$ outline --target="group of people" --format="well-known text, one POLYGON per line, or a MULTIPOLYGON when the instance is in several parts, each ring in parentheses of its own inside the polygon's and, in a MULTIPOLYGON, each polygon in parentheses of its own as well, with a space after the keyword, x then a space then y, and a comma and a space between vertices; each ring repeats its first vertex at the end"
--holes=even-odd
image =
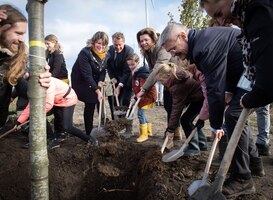
MULTIPOLYGON (((273 32, 273 19, 272 15, 273 11, 273 5, 272 1, 265 0, 261 1, 229 0, 200 0, 200 6, 206 10, 208 14, 222 25, 226 22, 238 23, 242 30, 226 27, 209 27, 203 30, 191 30, 182 24, 176 23, 169 24, 163 31, 160 38, 159 45, 175 56, 179 56, 182 59, 187 59, 196 65, 198 70, 202 72, 205 78, 209 110, 209 119, 212 131, 216 137, 220 138, 226 133, 230 138, 240 114, 243 108, 256 108, 265 106, 273 102, 273 94, 270 88, 272 80, 270 77, 273 69, 271 66, 273 38, 271 36, 273 32), (225 100, 226 94, 233 94, 227 103, 225 100), (225 111, 226 102, 228 106, 225 111)), ((258 152, 257 147, 251 137, 252 134, 248 124, 245 124, 243 131, 233 157, 230 169, 231 174, 229 179, 225 181, 222 191, 226 197, 233 197, 243 194, 255 193, 255 187, 252 180, 252 175, 257 174, 261 176, 264 175, 262 161, 258 152)))
MULTIPOLYGON (((178 129, 182 126, 187 138, 196 126, 197 130, 183 155, 194 156, 199 155, 201 150, 208 150, 207 140, 202 130, 204 121, 208 119, 214 136, 220 139, 225 135, 230 138, 243 108, 256 108, 257 111, 265 106, 269 111, 269 104, 273 102, 273 92, 270 88, 272 80, 271 76, 273 68, 271 67, 273 36, 273 3, 269 0, 201 0, 200 5, 212 18, 218 25, 199 30, 189 29, 181 23, 170 22, 159 36, 153 28, 145 28, 136 33, 136 38, 145 62, 141 63, 139 57, 130 46, 126 45, 123 33, 118 32, 112 35, 113 46, 108 47, 110 37, 104 32, 98 31, 87 41, 87 45, 80 52, 73 66, 71 75, 72 89, 67 83, 68 77, 63 56, 59 47, 57 37, 51 34, 45 38, 48 63, 53 77, 49 78, 50 74, 46 72, 40 76, 41 85, 47 88, 47 110, 53 109, 55 118, 54 125, 56 131, 61 132, 65 131, 97 145, 97 140, 90 135, 93 128, 93 119, 96 106, 105 98, 102 88, 108 84, 113 85, 114 93, 122 105, 128 106, 133 99, 140 99, 138 113, 140 134, 136 142, 145 142, 152 133, 152 124, 145 115, 145 110, 152 108, 157 99, 155 84, 159 81, 164 85, 164 105, 167 115, 167 126, 164 137, 170 137, 166 148, 173 148, 173 139, 181 139, 178 129), (73 126, 73 111, 78 99, 85 103, 84 114, 85 134, 73 126), (227 23, 237 25, 242 29, 223 26, 227 23), (198 115, 198 121, 193 122, 198 115)), ((23 78, 27 56, 24 43, 24 37, 26 26, 26 19, 20 12, 8 5, 1 5, 0 11, 1 83, 1 98, 0 127, 4 125, 8 112, 11 89, 14 85, 21 96, 26 96, 27 87, 23 78), (15 12, 18 17, 12 19, 15 12), (16 36, 11 33, 22 33, 16 36)), ((265 137, 259 136, 256 142, 251 138, 252 133, 248 124, 246 123, 235 151, 230 168, 230 177, 225 183, 222 191, 225 196, 232 197, 256 192, 252 177, 253 175, 264 176, 263 164, 260 155, 269 155, 269 130, 265 137)), ((114 120, 114 109, 118 102, 110 95, 108 99, 112 116, 114 120)), ((19 118, 18 124, 27 120, 29 111, 28 106, 19 118)))

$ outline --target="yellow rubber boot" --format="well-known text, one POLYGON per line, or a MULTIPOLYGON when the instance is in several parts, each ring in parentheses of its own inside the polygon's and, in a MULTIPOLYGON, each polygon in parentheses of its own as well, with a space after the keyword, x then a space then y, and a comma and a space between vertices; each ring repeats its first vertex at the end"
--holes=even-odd
POLYGON ((147 123, 148 136, 152 136, 153 135, 152 132, 152 123, 147 123))
POLYGON ((140 143, 145 141, 148 140, 148 128, 147 124, 140 124, 140 135, 137 139, 137 142, 140 143))

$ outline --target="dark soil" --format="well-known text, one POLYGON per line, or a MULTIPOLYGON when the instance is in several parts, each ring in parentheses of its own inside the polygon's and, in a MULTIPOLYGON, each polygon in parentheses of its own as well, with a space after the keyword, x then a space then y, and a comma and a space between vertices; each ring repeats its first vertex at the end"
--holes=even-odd
MULTIPOLYGON (((194 180, 202 179, 202 175, 205 168, 206 160, 208 156, 208 152, 201 152, 201 156, 191 157, 182 157, 175 162, 165 163, 161 161, 162 157, 160 150, 163 132, 165 128, 165 115, 163 107, 156 107, 151 112, 147 113, 151 122, 154 122, 154 136, 144 143, 139 144, 135 142, 136 136, 127 140, 120 139, 118 134, 114 131, 107 136, 99 138, 100 145, 96 147, 89 146, 84 142, 77 138, 73 137, 68 138, 61 143, 61 147, 48 151, 49 163, 49 175, 50 199, 55 200, 156 200, 177 200, 188 199, 187 189, 194 180)), ((21 132, 17 132, 0 139, 0 200, 25 200, 30 199, 29 153, 28 149, 21 148, 25 143, 25 137, 21 132)), ((252 200, 273 199, 273 194, 272 190, 273 182, 273 161, 272 156, 264 157, 264 164, 266 176, 261 178, 254 177, 257 193, 252 195, 241 196, 236 199, 240 200, 252 200)), ((210 171, 209 179, 212 181, 219 168, 214 164, 210 171)), ((109 122, 110 126, 115 130, 123 129, 113 122, 109 122)), ((13 126, 11 124, 0 131, 0 135, 13 126)), ((135 119, 134 132, 137 133, 138 129, 137 119, 135 119)), ((76 119, 76 125, 82 128, 81 120, 76 119)), ((181 146, 182 142, 176 142, 177 148, 181 146)), ((74 118, 77 118, 77 112, 74 118)))

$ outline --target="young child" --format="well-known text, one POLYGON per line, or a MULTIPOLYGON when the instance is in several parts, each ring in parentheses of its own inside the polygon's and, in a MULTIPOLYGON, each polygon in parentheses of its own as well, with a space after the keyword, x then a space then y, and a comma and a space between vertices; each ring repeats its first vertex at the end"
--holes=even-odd
MULTIPOLYGON (((148 120, 145 115, 145 111, 153 107, 155 102, 157 98, 157 92, 155 86, 152 87, 152 88, 143 95, 138 105, 138 116, 140 127, 140 136, 137 138, 137 142, 143 142, 147 140, 149 136, 153 135, 152 134, 152 125, 148 120)), ((140 62, 139 56, 135 53, 129 55, 126 60, 129 67, 132 73, 132 87, 135 95, 139 93, 145 81, 149 75, 149 71, 148 70, 145 66, 139 67, 138 66, 140 62)))
MULTIPOLYGON (((173 63, 169 63, 167 64, 162 64, 160 65, 156 74, 156 79, 162 83, 170 92, 173 98, 171 114, 168 124, 168 127, 166 132, 166 136, 169 137, 169 141, 166 147, 171 149, 173 146, 173 139, 174 131, 178 124, 179 120, 187 138, 189 136, 194 127, 193 122, 197 115, 199 115, 201 109, 203 105, 204 98, 202 92, 201 86, 197 81, 192 78, 192 74, 186 70, 182 67, 178 67, 173 63), (185 107, 188 107, 186 111, 181 115, 185 107)), ((200 119, 197 123, 197 132, 191 140, 187 148, 184 153, 185 156, 192 156, 199 155, 201 150, 207 150, 207 143, 206 138, 202 130, 203 122, 199 127, 200 119)))
MULTIPOLYGON (((62 122, 62 126, 63 126, 66 132, 76 136, 85 141, 92 144, 97 144, 97 140, 94 138, 85 134, 80 130, 77 128, 73 126, 73 115, 75 106, 78 101, 77 95, 76 94, 74 90, 67 84, 59 79, 51 77, 50 87, 47 89, 46 94, 46 112, 50 111, 53 107, 54 106, 58 106, 61 111, 62 122)), ((19 123, 16 125, 23 123, 28 120, 30 113, 30 105, 28 104, 24 111, 22 113, 19 117, 17 121, 19 123)), ((55 140, 56 142, 56 138, 48 138, 51 140, 55 140)))

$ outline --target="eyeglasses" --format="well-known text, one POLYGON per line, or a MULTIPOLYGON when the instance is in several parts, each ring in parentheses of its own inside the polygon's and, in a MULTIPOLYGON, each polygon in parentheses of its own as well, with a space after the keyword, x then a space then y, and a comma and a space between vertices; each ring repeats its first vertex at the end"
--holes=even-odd
POLYGON ((178 34, 175 41, 174 46, 175 47, 170 48, 169 51, 173 57, 175 56, 176 52, 177 42, 180 36, 180 34, 178 34))

